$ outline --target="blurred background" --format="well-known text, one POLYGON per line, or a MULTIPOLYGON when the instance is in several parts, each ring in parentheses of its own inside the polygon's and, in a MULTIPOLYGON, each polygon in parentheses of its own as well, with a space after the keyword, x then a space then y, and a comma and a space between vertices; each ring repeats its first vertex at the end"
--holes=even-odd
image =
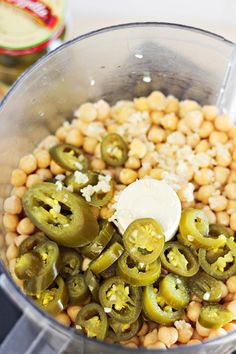
POLYGON ((236 10, 236 0, 200 0, 196 1, 182 0, 89 0, 68 0, 68 3, 72 18, 72 24, 69 36, 73 37, 98 28, 126 22, 145 21, 171 22, 184 24, 202 28, 219 34, 231 40, 236 42, 236 20, 235 16, 236 10))

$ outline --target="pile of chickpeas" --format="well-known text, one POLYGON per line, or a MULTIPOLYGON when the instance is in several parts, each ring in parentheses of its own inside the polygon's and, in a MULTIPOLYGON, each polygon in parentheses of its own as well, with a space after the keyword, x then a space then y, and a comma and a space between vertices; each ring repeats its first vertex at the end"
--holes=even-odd
MULTIPOLYGON (((115 200, 115 196, 131 183, 138 179, 148 176, 160 180, 164 171, 153 158, 148 142, 158 151, 162 145, 166 143, 168 136, 173 133, 174 142, 177 147, 188 145, 196 152, 208 153, 214 147, 227 146, 227 151, 216 153, 214 166, 203 166, 195 174, 190 167, 186 173, 186 182, 194 185, 194 197, 192 201, 186 201, 184 197, 184 184, 178 192, 183 207, 193 207, 201 209, 206 213, 210 223, 217 223, 225 225, 236 231, 236 127, 233 127, 227 115, 221 115, 215 106, 200 106, 197 102, 190 100, 180 101, 172 96, 164 96, 160 91, 154 91, 147 97, 136 98, 132 101, 119 101, 112 107, 103 100, 93 103, 84 103, 76 110, 74 119, 70 123, 66 122, 52 135, 45 138, 33 152, 21 158, 17 168, 12 172, 11 181, 13 188, 10 196, 4 201, 4 212, 3 223, 6 230, 5 240, 6 248, 6 257, 12 276, 20 287, 23 283, 15 276, 14 271, 19 245, 37 230, 28 217, 24 215, 22 207, 22 198, 28 187, 43 181, 48 181, 58 175, 67 174, 64 170, 52 160, 48 149, 59 143, 68 143, 80 148, 87 154, 90 160, 92 170, 111 174, 115 182, 115 195, 112 201, 106 206, 100 209, 93 207, 94 216, 109 219, 115 211, 112 207, 115 200), (144 127, 144 137, 137 136, 134 125, 130 136, 123 136, 127 141, 129 149, 129 156, 124 167, 109 168, 101 158, 100 149, 100 143, 104 135, 111 132, 117 132, 118 128, 123 125, 135 114, 142 112, 147 118, 147 123, 144 127)), ((120 343, 128 347, 137 348, 141 346, 152 349, 165 349, 183 344, 196 344, 236 329, 236 274, 228 279, 226 283, 222 282, 223 298, 224 305, 233 313, 234 320, 220 329, 208 329, 201 326, 198 322, 198 318, 202 304, 197 297, 193 296, 183 319, 168 327, 149 321, 145 321, 137 335, 128 341, 120 343)), ((70 306, 55 318, 66 326, 72 326, 82 306, 70 306)), ((87 269, 90 260, 86 258, 83 262, 83 270, 87 269)), ((86 303, 90 302, 89 298, 86 303)))

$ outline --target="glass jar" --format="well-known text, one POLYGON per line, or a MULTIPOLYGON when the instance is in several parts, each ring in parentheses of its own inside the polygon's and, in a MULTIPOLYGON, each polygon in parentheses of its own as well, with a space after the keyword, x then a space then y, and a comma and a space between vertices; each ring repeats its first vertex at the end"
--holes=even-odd
POLYGON ((42 1, 34 0, 0 0, 0 83, 3 94, 6 90, 6 85, 11 85, 18 77, 25 70, 51 49, 61 44, 65 33, 65 0, 46 0, 42 1))

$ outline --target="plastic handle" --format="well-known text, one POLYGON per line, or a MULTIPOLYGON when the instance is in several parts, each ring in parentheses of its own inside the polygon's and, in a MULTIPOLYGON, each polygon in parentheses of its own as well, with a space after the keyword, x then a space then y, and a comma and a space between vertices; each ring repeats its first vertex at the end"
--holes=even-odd
POLYGON ((4 303, 0 302, 1 326, 3 326, 3 333, 5 334, 0 347, 0 354, 59 354, 66 353, 70 343, 70 337, 66 336, 63 332, 52 328, 49 321, 45 320, 44 315, 39 318, 39 314, 36 315, 34 310, 30 303, 29 303, 21 297, 19 295, 7 278, 5 274, 0 274, 0 298, 5 299, 4 303), (13 309, 13 313, 11 315, 11 320, 9 323, 10 316, 6 317, 6 315, 10 309, 9 316, 13 309), (1 306, 6 306, 4 310, 6 314, 2 317, 3 312, 1 306), (5 324, 9 321, 8 325, 5 324))
POLYGON ((229 61, 224 78, 217 102, 217 106, 220 108, 221 112, 226 113, 232 118, 234 123, 236 122, 236 98, 235 100, 236 94, 236 45, 234 45, 229 61))

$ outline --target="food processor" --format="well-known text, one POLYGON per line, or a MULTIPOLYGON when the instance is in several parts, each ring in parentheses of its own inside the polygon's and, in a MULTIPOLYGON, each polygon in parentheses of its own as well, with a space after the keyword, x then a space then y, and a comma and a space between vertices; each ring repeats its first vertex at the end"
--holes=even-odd
MULTIPOLYGON (((64 120, 70 120, 74 109, 84 102, 97 100, 102 98, 112 104, 119 100, 148 95, 152 90, 159 90, 166 94, 172 94, 181 99, 193 99, 202 104, 216 104, 222 112, 227 112, 236 122, 236 48, 235 44, 217 35, 198 29, 180 25, 164 23, 132 23, 102 29, 81 36, 63 45, 40 60, 20 77, 3 100, 0 109, 0 161, 1 167, 0 182, 1 214, 3 214, 3 201, 9 195, 11 188, 9 183, 11 172, 17 165, 20 157, 32 151, 39 142, 46 136, 54 133, 64 120)), ((77 332, 72 328, 66 328, 36 307, 33 302, 22 293, 12 279, 7 269, 7 263, 5 255, 4 230, 1 225, 0 246, 1 264, 0 286, 1 290, 0 309, 0 354, 89 354, 94 353, 107 354, 112 352, 116 354, 147 354, 151 352, 145 348, 134 349, 95 340, 77 332)), ((232 353, 236 344, 236 330, 225 335, 195 346, 185 346, 169 349, 172 353, 204 354, 219 353, 223 354, 232 353)), ((162 350, 152 350, 152 353, 162 352, 162 350)))

